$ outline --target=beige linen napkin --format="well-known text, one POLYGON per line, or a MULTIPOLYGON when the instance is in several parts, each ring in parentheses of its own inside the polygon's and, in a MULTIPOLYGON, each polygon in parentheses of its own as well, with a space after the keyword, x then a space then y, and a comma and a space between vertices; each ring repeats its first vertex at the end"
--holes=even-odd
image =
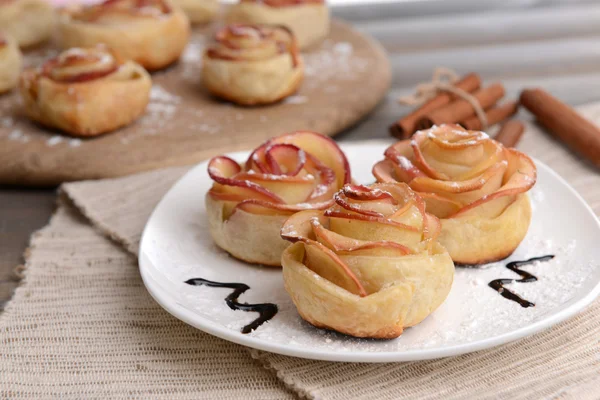
MULTIPOLYGON (((335 363, 305 360, 251 350, 211 337, 176 320, 155 304, 143 288, 135 262, 120 246, 135 254, 143 227, 155 204, 185 170, 180 168, 152 172, 119 179, 73 183, 63 186, 63 193, 99 231, 95 231, 70 207, 62 205, 49 226, 34 236, 27 264, 26 278, 0 320, 0 394, 7 398, 34 397, 91 398, 95 397, 126 398, 287 398, 286 387, 298 395, 317 399, 380 399, 545 398, 600 399, 600 300, 577 316, 545 332, 498 348, 447 359, 405 363, 371 364, 335 363), (250 354, 272 373, 253 363, 250 354)), ((583 195, 596 212, 600 213, 600 174, 530 125, 520 148, 551 165, 583 195)), ((582 112, 600 123, 599 104, 583 108, 582 112)))

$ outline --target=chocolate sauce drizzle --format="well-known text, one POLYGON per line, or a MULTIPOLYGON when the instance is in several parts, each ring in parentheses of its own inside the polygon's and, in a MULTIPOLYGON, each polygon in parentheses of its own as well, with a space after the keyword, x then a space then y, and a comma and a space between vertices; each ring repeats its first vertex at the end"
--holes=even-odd
POLYGON ((488 285, 494 289, 505 298, 516 302, 525 308, 535 306, 535 304, 522 298, 513 292, 505 288, 503 284, 508 284, 514 282, 523 282, 525 283, 537 281, 537 277, 526 271, 519 269, 519 267, 532 264, 539 261, 548 261, 554 258, 554 255, 545 255, 547 256, 536 257, 523 261, 514 261, 507 264, 505 267, 520 275, 523 279, 498 279, 491 281, 488 285))
POLYGON ((247 285, 242 283, 224 283, 216 282, 200 278, 193 278, 184 282, 187 284, 195 286, 206 286, 220 288, 229 288, 235 290, 224 299, 229 308, 233 310, 240 310, 248 312, 259 312, 259 317, 249 324, 243 327, 240 331, 244 334, 249 333, 274 317, 278 311, 277 305, 272 303, 252 304, 238 302, 238 297, 251 288, 247 285))

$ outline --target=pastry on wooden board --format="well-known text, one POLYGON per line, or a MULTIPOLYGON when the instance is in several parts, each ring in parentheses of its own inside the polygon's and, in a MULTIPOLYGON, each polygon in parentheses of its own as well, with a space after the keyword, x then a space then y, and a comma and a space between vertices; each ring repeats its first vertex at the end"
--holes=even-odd
POLYGON ((182 9, 192 24, 202 24, 207 23, 215 19, 219 11, 220 4, 218 0, 172 0, 172 3, 182 9))
POLYGON ((149 74, 138 64, 132 61, 121 61, 119 57, 101 45, 91 48, 72 48, 47 61, 39 67, 27 69, 22 73, 19 84, 25 114, 33 120, 45 126, 58 129, 75 136, 88 137, 108 132, 131 123, 143 113, 148 103, 152 83, 149 74))
POLYGON ((17 84, 21 70, 22 62, 22 56, 17 43, 15 39, 7 35, 3 35, 0 31, 0 94, 8 91, 14 88, 17 84))
POLYGON ((31 47, 42 43, 46 41, 51 37, 56 21, 55 11, 48 1, 40 0, 0 0, 0 30, 6 33, 14 38, 20 47, 31 47))
POLYGON ((59 42, 64 49, 75 47, 91 47, 97 44, 105 44, 126 60, 133 60, 150 71, 164 68, 177 60, 187 44, 190 34, 190 23, 183 11, 166 0, 108 0, 97 5, 75 7, 63 10, 59 20, 59 42))
POLYGON ((292 30, 297 39, 299 47, 303 49, 317 44, 328 35, 330 21, 329 10, 324 0, 242 0, 230 7, 225 15, 225 20, 230 23, 259 24, 272 24, 285 26, 292 30))
POLYGON ((215 42, 206 49, 203 57, 202 80, 205 87, 214 95, 241 105, 262 105, 276 102, 296 92, 303 79, 304 71, 304 64, 296 44, 295 38, 289 29, 280 26, 252 25, 240 25, 236 24, 224 27, 215 34, 215 42))
POLYGON ((302 318, 316 327, 330 329, 356 337, 395 339, 405 328, 418 324, 439 307, 449 294, 454 276, 454 265, 448 253, 436 240, 442 227, 438 218, 425 212, 425 203, 404 183, 377 183, 370 186, 346 185, 335 197, 335 204, 324 211, 316 210, 302 211, 290 217, 285 223, 281 232, 283 238, 295 243, 284 251, 282 261, 284 285, 302 318))
POLYGON ((210 232, 217 245, 235 257, 244 261, 272 266, 281 266, 281 253, 290 244, 280 238, 280 230, 286 219, 297 211, 323 209, 332 205, 334 193, 351 180, 349 164, 344 154, 331 138, 313 132, 302 131, 274 137, 253 151, 245 163, 241 164, 226 156, 221 156, 211 159, 208 166, 208 172, 214 183, 206 196, 206 206, 210 232))
POLYGON ((527 192, 535 185, 537 173, 535 165, 528 156, 491 139, 484 132, 468 131, 457 125, 440 125, 414 134, 411 140, 400 141, 386 150, 385 159, 374 166, 373 173, 379 182, 405 182, 425 200, 428 211, 441 219, 442 229, 439 240, 447 249, 456 263, 476 265, 500 260, 511 255, 526 235, 531 219, 531 207, 527 192))

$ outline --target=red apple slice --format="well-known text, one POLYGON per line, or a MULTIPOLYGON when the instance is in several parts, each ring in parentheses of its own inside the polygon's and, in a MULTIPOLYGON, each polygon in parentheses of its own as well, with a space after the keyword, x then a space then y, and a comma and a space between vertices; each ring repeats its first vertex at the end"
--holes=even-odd
POLYGON ((337 182, 337 187, 341 187, 346 183, 350 183, 351 179, 350 166, 346 157, 337 144, 330 138, 321 134, 309 131, 299 131, 273 138, 271 143, 287 143, 295 145, 304 150, 317 159, 326 166, 333 170, 335 174, 337 182))
POLYGON ((349 292, 364 297, 368 294, 358 279, 339 257, 335 253, 319 243, 308 239, 305 243, 305 251, 306 249, 304 264, 315 273, 349 292))
POLYGON ((391 241, 412 247, 421 240, 422 234, 418 228, 392 221, 387 219, 354 214, 350 215, 345 213, 331 212, 327 210, 324 215, 329 217, 329 229, 341 235, 351 238, 368 241, 391 241))
POLYGON ((447 218, 452 215, 458 212, 462 208, 461 204, 455 201, 446 198, 434 193, 419 192, 419 196, 425 201, 426 205, 426 211, 440 218, 447 218))
POLYGON ((318 220, 312 219, 311 224, 317 241, 321 243, 338 254, 347 254, 351 253, 357 255, 358 251, 365 255, 372 255, 401 256, 413 253, 410 249, 400 244, 389 241, 375 241, 377 242, 359 240, 340 235, 327 229, 318 220))
POLYGON ((402 181, 401 179, 397 179, 395 176, 393 163, 390 160, 386 159, 381 161, 380 161, 374 165, 372 169, 372 173, 375 177, 378 182, 390 183, 398 181, 402 181))
POLYGON ((283 203, 283 201, 279 196, 257 184, 247 180, 239 180, 234 177, 242 169, 233 159, 223 156, 212 158, 208 166, 208 172, 211 178, 221 186, 214 185, 211 190, 213 195, 218 196, 218 193, 233 195, 238 195, 244 199, 251 198, 256 198, 271 201, 277 203, 283 203))
POLYGON ((275 144, 268 147, 265 153, 265 159, 270 169, 272 174, 281 175, 295 176, 303 169, 306 162, 306 153, 301 149, 296 146, 289 144, 275 144))
POLYGON ((356 185, 346 184, 342 189, 343 194, 347 197, 353 200, 362 201, 372 201, 385 202, 391 204, 399 204, 394 198, 391 193, 376 187, 368 187, 361 185, 356 185))
POLYGON ((301 211, 294 214, 287 219, 283 225, 280 233, 282 238, 291 242, 296 242, 303 239, 314 239, 316 238, 313 231, 311 220, 316 219, 322 223, 326 223, 327 219, 323 215, 322 211, 312 210, 307 210, 305 211, 301 211))
POLYGON ((386 216, 379 212, 370 210, 363 204, 354 204, 347 202, 345 197, 339 192, 334 195, 334 199, 337 204, 345 210, 350 211, 363 215, 376 217, 383 218, 386 216))

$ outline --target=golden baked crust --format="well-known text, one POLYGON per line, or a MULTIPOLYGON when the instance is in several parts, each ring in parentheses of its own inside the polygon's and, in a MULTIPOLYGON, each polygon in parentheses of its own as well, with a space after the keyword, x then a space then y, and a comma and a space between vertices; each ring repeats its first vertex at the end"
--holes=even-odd
POLYGON ((293 1, 285 0, 243 0, 229 8, 225 16, 226 21, 230 23, 283 25, 291 29, 297 39, 299 47, 303 49, 317 44, 327 36, 329 31, 329 9, 323 0, 297 0, 293 1))
POLYGON ((22 62, 22 56, 17 43, 13 38, 3 35, 0 31, 0 93, 4 93, 14 88, 17 84, 21 70, 22 62))
POLYGON ((347 185, 335 196, 335 204, 324 211, 302 211, 291 216, 285 223, 281 231, 282 237, 296 243, 284 251, 282 258, 284 285, 303 319, 314 325, 357 337, 392 338, 399 336, 405 328, 418 324, 442 304, 451 290, 454 274, 454 265, 448 253, 436 240, 442 226, 436 217, 425 213, 425 204, 406 184, 386 183, 369 186, 347 185))
POLYGON ((0 2, 0 30, 13 37, 17 42, 20 47, 29 47, 37 45, 48 40, 52 34, 56 21, 54 10, 49 2, 41 0, 4 0, 0 2))
POLYGON ((280 228, 289 216, 300 210, 323 209, 332 204, 332 194, 350 180, 350 170, 346 157, 331 138, 312 132, 302 131, 276 137, 257 148, 243 165, 225 156, 214 157, 209 163, 208 173, 215 182, 206 196, 206 206, 210 232, 217 245, 242 261, 280 267, 282 251, 290 244, 280 238, 280 228))
POLYGON ((131 61, 121 62, 116 55, 107 50, 103 45, 88 49, 72 48, 49 60, 40 67, 27 69, 22 73, 19 86, 24 105, 24 110, 28 117, 43 125, 61 130, 75 136, 94 136, 114 130, 132 122, 143 113, 148 102, 152 83, 149 74, 138 64, 131 61))
POLYGON ((505 148, 482 132, 467 131, 457 125, 443 125, 415 133, 412 139, 396 143, 386 150, 385 159, 374 166, 373 173, 379 182, 406 182, 426 201, 427 211, 442 219, 442 233, 439 240, 448 250, 455 262, 463 264, 480 264, 500 260, 510 255, 525 237, 531 218, 531 209, 526 193, 536 182, 536 168, 531 159, 517 150, 505 148))
POLYGON ((293 36, 287 28, 276 26, 230 25, 217 32, 214 44, 206 49, 203 59, 202 80, 206 88, 216 96, 243 105, 256 105, 276 102, 294 93, 302 82, 304 66, 293 36))
POLYGON ((97 44, 105 44, 126 60, 133 60, 150 71, 164 68, 178 59, 187 44, 190 33, 190 24, 188 19, 181 9, 172 6, 168 0, 107 0, 103 4, 66 10, 62 13, 59 23, 59 40, 63 48, 78 47, 91 47, 97 44))
POLYGON ((202 24, 207 23, 215 19, 219 10, 219 4, 218 0, 172 0, 172 3, 182 9, 192 24, 202 24))

